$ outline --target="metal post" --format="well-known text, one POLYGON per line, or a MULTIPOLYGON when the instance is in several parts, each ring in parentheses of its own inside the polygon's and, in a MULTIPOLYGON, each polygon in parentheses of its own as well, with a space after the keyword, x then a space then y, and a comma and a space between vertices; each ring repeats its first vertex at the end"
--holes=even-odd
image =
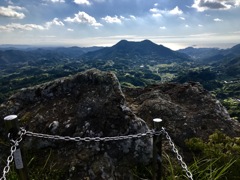
MULTIPOLYGON (((27 167, 23 160, 20 146, 19 145, 13 155, 14 157, 15 167, 18 175, 18 179, 21 180, 29 180, 28 174, 27 171, 27 167)), ((19 128, 17 115, 9 115, 4 118, 5 126, 6 129, 12 139, 14 140, 18 138, 18 134, 20 129, 19 128)))
MULTIPOLYGON (((162 174, 162 135, 156 136, 157 135, 153 136, 153 180, 161 180, 162 174)), ((155 118, 154 120, 153 118, 154 127, 155 131, 160 131, 161 129, 162 121, 163 120, 159 118, 155 118)))

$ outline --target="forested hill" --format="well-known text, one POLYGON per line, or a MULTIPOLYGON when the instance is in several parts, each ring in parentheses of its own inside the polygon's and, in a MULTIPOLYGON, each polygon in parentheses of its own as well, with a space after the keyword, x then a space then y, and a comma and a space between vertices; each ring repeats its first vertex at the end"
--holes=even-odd
POLYGON ((212 48, 202 48, 186 47, 188 48, 178 50, 178 52, 184 53, 190 56, 192 59, 197 60, 202 63, 217 62, 221 61, 221 60, 233 58, 240 57, 240 44, 238 44, 230 48, 226 49, 212 48))
POLYGON ((113 46, 104 48, 97 51, 87 53, 87 54, 83 55, 83 58, 88 59, 95 60, 93 59, 111 60, 116 61, 114 60, 125 59, 123 60, 128 61, 130 60, 135 62, 136 63, 140 62, 145 64, 150 62, 150 61, 158 63, 163 63, 188 61, 191 59, 188 55, 174 51, 162 45, 158 45, 148 40, 146 40, 139 42, 133 42, 125 40, 122 40, 113 46))

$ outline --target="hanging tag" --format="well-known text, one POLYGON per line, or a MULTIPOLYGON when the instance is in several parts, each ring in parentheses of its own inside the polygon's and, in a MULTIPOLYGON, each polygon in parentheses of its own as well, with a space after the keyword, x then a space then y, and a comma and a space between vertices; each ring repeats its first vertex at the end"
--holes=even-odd
POLYGON ((21 154, 21 150, 20 149, 16 149, 16 150, 13 155, 14 156, 14 160, 16 168, 17 169, 23 169, 23 163, 21 154))

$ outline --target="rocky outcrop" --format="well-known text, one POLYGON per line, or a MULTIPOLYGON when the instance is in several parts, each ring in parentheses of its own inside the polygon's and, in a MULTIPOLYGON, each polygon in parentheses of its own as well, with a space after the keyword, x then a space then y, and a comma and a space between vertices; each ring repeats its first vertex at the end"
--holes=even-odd
MULTIPOLYGON (((33 132, 61 135, 63 136, 96 137, 116 136, 142 133, 152 128, 152 118, 163 118, 163 125, 167 130, 177 145, 184 148, 184 141, 189 138, 194 137, 199 137, 206 138, 217 129, 231 136, 240 136, 240 125, 232 120, 225 109, 218 100, 207 91, 203 89, 201 85, 197 83, 178 84, 174 83, 166 83, 143 88, 126 89, 122 90, 116 77, 113 73, 103 72, 94 69, 69 77, 63 78, 47 83, 33 87, 21 90, 0 107, 0 131, 3 135, 3 117, 10 114, 17 114, 20 119, 21 125, 33 132)), ((53 157, 55 165, 61 169, 63 173, 60 179, 132 179, 131 168, 140 164, 149 163, 151 159, 152 145, 151 138, 147 137, 129 140, 102 142, 68 142, 64 141, 29 137, 24 140, 24 146, 40 154, 50 148, 54 150, 54 155, 53 157)), ((0 148, 1 154, 5 153, 3 148, 0 148)))
MULTIPOLYGON (((101 72, 97 70, 90 70, 84 73, 80 73, 74 76, 60 79, 34 87, 22 90, 10 98, 6 103, 1 105, 0 113, 1 115, 1 124, 4 116, 11 114, 17 114, 20 119, 21 124, 33 132, 75 137, 101 137, 126 135, 146 132, 148 128, 145 122, 139 118, 126 106, 126 102, 118 81, 114 74, 101 72)), ((63 180, 68 178, 75 179, 87 178, 94 179, 121 179, 127 177, 123 179, 129 179, 131 175, 129 171, 131 166, 148 162, 151 156, 151 140, 148 138, 141 138, 133 140, 111 141, 105 143, 101 142, 92 142, 88 143, 80 142, 75 143, 34 138, 26 138, 24 145, 29 149, 33 149, 42 150, 50 147, 55 149, 55 153, 59 156, 56 160, 57 166, 63 168, 65 172, 63 180)))
POLYGON ((202 87, 199 83, 193 82, 183 84, 171 83, 166 83, 152 86, 147 88, 127 89, 124 92, 129 106, 137 116, 145 120, 151 128, 152 119, 158 117, 163 119, 163 126, 169 131, 175 142, 182 147, 184 146, 184 140, 194 137, 199 137, 206 139, 217 129, 230 136, 240 136, 240 124, 231 119, 225 108, 213 95, 202 87))

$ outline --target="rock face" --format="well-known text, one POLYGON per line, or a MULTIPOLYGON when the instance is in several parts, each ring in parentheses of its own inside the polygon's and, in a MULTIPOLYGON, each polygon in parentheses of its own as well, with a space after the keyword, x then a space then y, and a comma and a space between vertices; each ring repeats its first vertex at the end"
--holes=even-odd
MULTIPOLYGON (((206 138, 217 129, 231 136, 240 136, 240 125, 231 120, 226 110, 210 93, 203 89, 201 85, 197 83, 176 84, 172 83, 167 83, 144 88, 128 89, 122 90, 115 75, 111 73, 102 72, 93 69, 70 77, 63 78, 47 83, 27 89, 23 89, 12 97, 0 107, 0 133, 4 135, 3 126, 3 117, 10 114, 17 114, 20 120, 21 125, 36 133, 44 133, 75 137, 100 137, 126 135, 146 132, 149 128, 148 127, 152 128, 152 119, 158 117, 163 119, 163 125, 169 133, 177 145, 184 148, 184 141, 189 138, 194 137, 199 137, 206 138)), ((152 144, 151 138, 145 137, 130 140, 126 140, 99 142, 68 142, 64 141, 31 137, 27 137, 24 141, 24 146, 29 149, 40 154, 50 148, 54 149, 54 164, 64 172, 59 179, 123 179, 125 180, 132 179, 131 167, 141 164, 147 163, 151 160, 152 144)), ((6 154, 4 148, 0 148, 1 155, 6 154)))
POLYGON ((175 143, 183 147, 186 139, 194 137, 200 137, 206 140, 210 134, 214 133, 215 130, 219 130, 230 136, 240 136, 240 125, 231 119, 227 111, 216 98, 203 88, 199 83, 190 82, 184 84, 166 83, 145 88, 131 89, 126 89, 124 92, 129 105, 135 114, 145 120, 151 128, 151 122, 153 118, 158 117, 163 119, 163 125, 170 133, 175 143))
MULTIPOLYGON (((95 70, 90 70, 84 73, 80 73, 74 76, 60 79, 28 89, 24 89, 10 98, 8 102, 2 104, 0 112, 2 120, 5 115, 12 114, 17 114, 23 125, 27 127, 30 131, 40 133, 55 134, 64 136, 93 137, 99 137, 116 136, 134 134, 146 132, 148 128, 145 122, 141 119, 135 116, 132 112, 126 105, 125 99, 116 76, 111 73, 105 73, 95 70)), ((73 143, 62 141, 58 141, 34 138, 26 138, 24 145, 31 149, 45 149, 50 147, 55 148, 59 157, 56 163, 60 166, 64 166, 67 171, 64 178, 79 179, 87 178, 94 179, 111 179, 114 177, 118 179, 126 179, 130 178, 129 167, 134 164, 148 162, 151 155, 151 139, 145 137, 131 140, 111 141, 105 143, 97 142, 86 143, 82 142, 73 143), (70 174, 67 173, 73 169, 70 174)))

